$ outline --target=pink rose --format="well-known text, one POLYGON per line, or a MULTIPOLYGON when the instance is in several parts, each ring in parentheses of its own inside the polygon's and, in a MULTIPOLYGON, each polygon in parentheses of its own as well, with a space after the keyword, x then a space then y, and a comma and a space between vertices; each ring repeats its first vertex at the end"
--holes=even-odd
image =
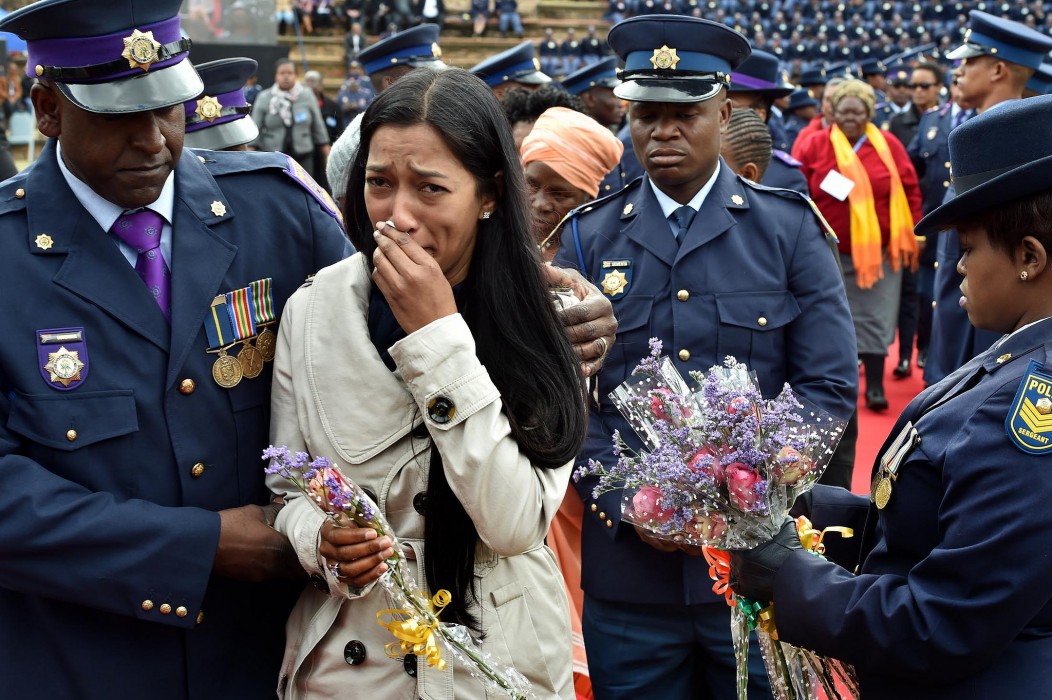
POLYGON ((790 446, 785 446, 780 449, 775 458, 777 466, 778 482, 783 485, 790 485, 794 484, 810 472, 813 466, 813 462, 804 456, 797 450, 790 446))
POLYGON ((762 480, 758 472, 742 462, 735 462, 728 465, 725 471, 729 496, 732 504, 744 511, 751 510, 762 498, 755 488, 762 480))
POLYGON ((674 508, 663 508, 662 503, 663 496, 659 488, 651 486, 640 487, 638 492, 633 497, 632 502, 635 513, 643 519, 659 523, 666 523, 671 519, 675 512, 674 508))
POLYGON ((719 514, 706 514, 696 513, 693 518, 685 523, 684 529, 686 533, 694 539, 703 540, 709 542, 720 542, 725 533, 727 525, 726 518, 719 514))
POLYGON ((688 462, 688 467, 691 471, 696 473, 700 472, 706 474, 717 483, 723 483, 725 479, 724 470, 719 456, 709 447, 701 447, 688 462))
POLYGON ((729 402, 727 410, 730 414, 735 415, 743 413, 756 412, 752 402, 748 398, 739 395, 735 397, 729 402))
POLYGON ((677 427, 682 426, 682 419, 690 417, 690 408, 683 405, 673 397, 673 393, 668 388, 660 387, 651 391, 650 408, 652 413, 657 419, 666 421, 677 427))

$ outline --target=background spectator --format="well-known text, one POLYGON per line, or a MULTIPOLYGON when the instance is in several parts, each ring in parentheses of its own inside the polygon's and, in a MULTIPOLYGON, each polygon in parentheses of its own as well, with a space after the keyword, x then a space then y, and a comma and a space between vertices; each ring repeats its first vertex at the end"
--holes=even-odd
POLYGON ((250 147, 255 150, 280 151, 291 156, 309 173, 315 173, 315 152, 317 147, 323 162, 327 158, 329 147, 328 133, 313 92, 298 81, 295 64, 290 59, 280 59, 275 65, 275 82, 271 87, 262 91, 253 105, 252 118, 261 133, 250 147))

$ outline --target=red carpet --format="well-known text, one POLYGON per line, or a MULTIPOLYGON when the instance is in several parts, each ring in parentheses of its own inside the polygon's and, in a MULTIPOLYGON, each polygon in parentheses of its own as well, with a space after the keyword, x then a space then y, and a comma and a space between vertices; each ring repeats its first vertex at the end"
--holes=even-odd
POLYGON ((898 343, 891 346, 885 368, 885 378, 884 385, 889 407, 886 411, 875 412, 865 408, 864 393, 864 383, 860 369, 859 392, 859 431, 852 485, 852 491, 861 494, 869 493, 872 466, 882 445, 901 412, 906 406, 924 387, 922 371, 913 364, 911 376, 904 379, 896 379, 891 372, 898 359, 898 343))

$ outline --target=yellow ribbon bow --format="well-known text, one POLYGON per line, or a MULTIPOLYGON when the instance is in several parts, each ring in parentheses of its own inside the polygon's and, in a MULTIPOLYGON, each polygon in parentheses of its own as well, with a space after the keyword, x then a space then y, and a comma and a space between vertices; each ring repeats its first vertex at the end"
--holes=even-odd
POLYGON ((412 654, 423 657, 427 663, 441 671, 446 668, 446 661, 441 658, 441 651, 436 641, 434 631, 439 625, 438 615, 444 607, 450 603, 451 595, 448 590, 442 589, 435 593, 430 602, 430 611, 422 615, 408 609, 385 609, 376 613, 377 622, 390 631, 397 640, 386 645, 385 652, 388 657, 397 659, 412 654), (384 620, 388 616, 395 619, 384 620))

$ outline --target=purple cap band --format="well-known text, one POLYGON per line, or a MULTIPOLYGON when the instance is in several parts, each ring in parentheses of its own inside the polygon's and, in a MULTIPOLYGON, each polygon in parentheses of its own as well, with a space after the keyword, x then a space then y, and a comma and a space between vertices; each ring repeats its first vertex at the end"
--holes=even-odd
MULTIPOLYGON (((75 68, 102 64, 120 59, 125 48, 124 39, 130 37, 134 28, 129 28, 123 31, 103 36, 43 39, 27 42, 28 59, 26 69, 27 77, 36 78, 35 70, 36 65, 48 67, 75 68)), ((142 33, 153 31, 154 40, 163 46, 181 40, 179 16, 167 20, 137 28, 142 33)), ((141 68, 132 68, 97 79, 78 81, 83 83, 106 82, 125 77, 140 75, 144 72, 141 68)), ((150 71, 164 68, 184 60, 189 52, 183 52, 163 61, 151 64, 150 71)))
POLYGON ((742 87, 752 89, 780 89, 780 86, 761 79, 735 72, 732 75, 731 84, 732 88, 737 87, 742 87))
MULTIPOLYGON (((245 97, 242 88, 234 91, 213 96, 219 103, 222 108, 227 108, 248 107, 249 105, 245 97)), ((184 103, 185 116, 188 120, 196 116, 196 111, 198 107, 198 101, 209 95, 204 95, 200 98, 188 101, 184 103)), ((217 120, 211 124, 217 123, 221 120, 217 120)))
POLYGON ((192 133, 196 131, 245 118, 249 116, 248 114, 234 114, 221 117, 211 122, 203 120, 192 123, 187 122, 185 128, 185 133, 192 133))

